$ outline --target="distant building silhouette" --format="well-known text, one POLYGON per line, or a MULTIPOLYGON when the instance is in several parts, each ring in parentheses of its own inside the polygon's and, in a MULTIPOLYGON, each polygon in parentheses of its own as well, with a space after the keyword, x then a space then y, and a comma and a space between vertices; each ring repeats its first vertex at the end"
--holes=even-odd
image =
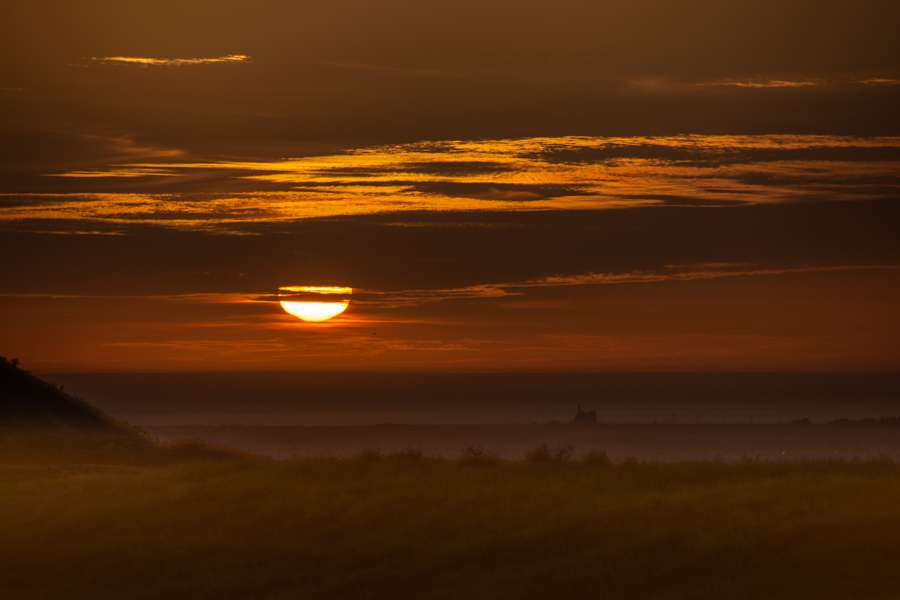
POLYGON ((577 411, 572 421, 572 424, 577 425, 597 425, 597 415, 596 410, 587 411, 583 409, 580 403, 577 407, 577 411))

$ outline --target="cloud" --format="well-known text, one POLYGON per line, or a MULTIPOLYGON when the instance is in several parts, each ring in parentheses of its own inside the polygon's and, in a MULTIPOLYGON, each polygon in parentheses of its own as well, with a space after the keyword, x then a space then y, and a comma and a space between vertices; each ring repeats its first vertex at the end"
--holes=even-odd
MULTIPOLYGON (((679 283, 728 279, 793 275, 869 271, 900 271, 900 265, 828 265, 785 267, 761 267, 742 263, 710 262, 691 265, 673 265, 650 271, 610 272, 594 272, 548 276, 530 280, 484 284, 454 288, 383 291, 358 289, 354 291, 353 303, 390 308, 409 307, 438 302, 504 299, 519 296, 525 296, 531 289, 618 285, 640 285, 666 283, 679 283)), ((276 302, 280 299, 276 295, 250 296, 241 299, 242 302, 276 302)), ((210 294, 202 297, 206 300, 217 302, 216 295, 210 294)), ((233 304, 235 296, 229 294, 227 301, 233 304)))
POLYGON ((649 94, 693 94, 702 93, 706 90, 732 90, 738 92, 742 90, 751 91, 780 90, 784 91, 810 89, 850 90, 861 85, 872 87, 885 87, 900 86, 900 79, 892 77, 873 77, 862 79, 849 75, 808 78, 727 78, 708 80, 674 80, 662 77, 644 77, 625 80, 624 85, 629 89, 649 94))
POLYGON ((95 141, 105 146, 110 154, 126 159, 150 159, 181 158, 186 153, 181 149, 161 147, 138 142, 132 137, 128 135, 107 136, 101 135, 85 135, 84 139, 95 141))
POLYGON ((892 78, 870 78, 859 81, 863 84, 869 86, 900 86, 900 79, 892 78))
POLYGON ((7 223, 39 220, 78 221, 110 225, 139 224, 189 230, 253 234, 262 225, 316 219, 397 213, 592 211, 642 207, 687 206, 713 208, 728 206, 895 199, 900 193, 900 138, 811 135, 690 135, 653 137, 561 137, 433 142, 359 148, 337 153, 273 161, 182 161, 183 151, 142 144, 129 137, 98 137, 113 165, 85 167, 53 173, 59 185, 90 193, 7 194, 0 197, 6 208, 0 218, 7 223))
POLYGON ((696 94, 711 89, 752 90, 794 90, 816 88, 832 84, 828 81, 819 79, 792 79, 756 78, 740 79, 732 78, 698 81, 673 80, 661 77, 645 77, 625 80, 625 87, 641 92, 652 94, 696 94))
MULTIPOLYGON (((718 280, 724 279, 783 276, 788 275, 880 271, 900 271, 900 265, 888 264, 856 265, 825 265, 774 267, 764 267, 747 263, 708 262, 682 265, 669 265, 653 270, 617 272, 594 272, 554 275, 531 279, 448 288, 394 290, 352 289, 352 304, 391 308, 410 307, 439 302, 502 299, 525 296, 531 290, 554 288, 619 285, 637 285, 718 280)), ((0 298, 63 300, 136 300, 140 299, 202 305, 243 305, 276 304, 285 299, 284 293, 244 293, 240 292, 164 294, 75 294, 53 293, 0 293, 0 298)))
POLYGON ((127 235, 123 232, 114 230, 80 230, 74 229, 66 230, 60 229, 62 230, 45 230, 47 231, 37 230, 29 231, 27 232, 39 235, 61 235, 84 236, 122 236, 127 235))
POLYGON ((771 79, 769 80, 719 80, 695 83, 694 85, 701 87, 723 87, 753 89, 787 89, 806 88, 820 86, 819 82, 811 80, 791 80, 771 79))
POLYGON ((532 287, 639 284, 699 281, 734 278, 779 276, 793 274, 883 270, 900 270, 900 265, 841 265, 807 266, 780 268, 749 268, 744 264, 713 262, 693 265, 670 266, 662 270, 653 272, 605 273, 592 273, 551 276, 510 286, 527 288, 532 287))
POLYGON ((576 186, 512 184, 467 182, 428 182, 415 184, 410 188, 416 191, 428 194, 437 194, 450 197, 479 199, 503 202, 525 202, 585 194, 576 186))
MULTIPOLYGON (((377 307, 381 309, 409 308, 436 303, 481 300, 502 300, 527 297, 531 291, 542 289, 697 282, 728 279, 787 276, 792 275, 884 271, 900 271, 900 265, 888 264, 858 265, 829 265, 766 267, 744 263, 710 262, 682 265, 671 265, 652 270, 617 272, 595 272, 555 275, 520 281, 510 281, 449 288, 391 290, 353 289, 352 303, 358 307, 377 307)), ((284 299, 284 295, 274 292, 270 294, 229 292, 224 293, 147 294, 143 295, 115 294, 0 293, 0 298, 9 298, 33 300, 148 300, 201 305, 243 305, 250 308, 267 304, 276 304, 284 299)), ((364 325, 377 322, 369 317, 350 324, 364 325)), ((422 322, 406 318, 402 322, 415 323, 422 322)), ((381 318, 383 322, 401 322, 396 320, 381 318)))
POLYGON ((173 171, 162 169, 144 167, 142 168, 125 168, 112 171, 107 169, 79 170, 67 171, 59 173, 52 173, 48 176, 80 179, 125 178, 158 177, 169 177, 177 175, 173 171))
POLYGON ((147 67, 163 66, 166 67, 176 67, 218 64, 241 63, 251 62, 252 58, 248 55, 242 54, 230 54, 225 56, 211 57, 175 58, 143 57, 127 56, 92 57, 92 61, 103 63, 133 65, 147 67))

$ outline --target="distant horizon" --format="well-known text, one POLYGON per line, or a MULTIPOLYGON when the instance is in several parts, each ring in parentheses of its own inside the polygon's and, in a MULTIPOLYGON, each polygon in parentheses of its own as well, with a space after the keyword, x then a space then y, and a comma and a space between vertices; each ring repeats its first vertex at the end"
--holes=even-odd
POLYGON ((449 370, 400 370, 326 369, 312 370, 290 369, 269 370, 261 369, 197 370, 65 370, 29 369, 26 364, 21 364, 24 369, 48 375, 186 375, 267 374, 295 374, 314 375, 318 374, 401 375, 511 375, 524 374, 547 375, 713 375, 725 376, 734 375, 807 375, 811 376, 830 375, 840 376, 893 375, 900 376, 900 369, 835 371, 831 370, 746 370, 742 371, 730 370, 725 371, 651 370, 624 370, 612 371, 590 370, 449 370))
POLYGON ((527 423, 569 419, 577 404, 597 411, 601 421, 632 422, 652 420, 702 422, 748 421, 777 422, 806 417, 828 420, 843 418, 867 418, 900 415, 900 374, 820 373, 744 373, 740 374, 654 373, 475 373, 272 372, 184 373, 83 373, 48 375, 47 379, 94 403, 111 414, 141 425, 263 425, 272 424, 321 425, 527 423))

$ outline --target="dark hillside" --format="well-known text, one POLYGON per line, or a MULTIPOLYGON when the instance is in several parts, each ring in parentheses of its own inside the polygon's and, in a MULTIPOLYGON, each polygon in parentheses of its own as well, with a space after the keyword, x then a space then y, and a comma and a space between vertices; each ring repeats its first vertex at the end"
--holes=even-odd
POLYGON ((0 357, 0 470, 2 465, 125 464, 154 464, 184 461, 200 461, 232 459, 244 456, 238 452, 215 448, 187 441, 160 445, 142 431, 125 423, 114 420, 84 401, 65 392, 62 387, 46 382, 19 367, 18 361, 0 357))
POLYGON ((42 380, 21 368, 16 360, 9 360, 0 356, 0 424, 59 429, 58 428, 112 432, 121 429, 114 422, 99 411, 81 400, 67 393, 61 388, 42 380))

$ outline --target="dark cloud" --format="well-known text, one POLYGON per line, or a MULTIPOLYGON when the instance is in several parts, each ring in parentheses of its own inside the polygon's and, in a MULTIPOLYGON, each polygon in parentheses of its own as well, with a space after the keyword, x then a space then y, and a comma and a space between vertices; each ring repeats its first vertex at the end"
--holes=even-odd
POLYGON ((444 176, 461 176, 498 173, 513 170, 512 166, 507 163, 484 161, 434 161, 419 163, 407 163, 400 166, 400 170, 405 172, 444 176))
POLYGON ((627 145, 611 143, 600 147, 581 147, 551 146, 541 152, 528 156, 552 162, 582 164, 605 162, 626 159, 658 160, 678 163, 687 166, 708 166, 763 162, 788 161, 807 161, 812 162, 835 161, 869 162, 890 161, 900 161, 900 138, 894 145, 854 146, 828 146, 826 141, 820 146, 795 147, 745 148, 712 147, 692 146, 689 142, 681 146, 650 144, 631 144, 627 145))
POLYGON ((140 293, 227 292, 266 291, 287 284, 318 283, 380 290, 463 287, 500 281, 530 280, 562 273, 623 272, 659 269, 666 265, 714 262, 749 263, 766 267, 831 264, 900 264, 900 250, 895 229, 900 215, 897 201, 745 206, 715 209, 675 206, 592 212, 399 213, 285 222, 262 221, 243 228, 250 236, 211 235, 209 231, 164 229, 134 221, 102 229, 128 233, 120 237, 52 236, 25 233, 34 229, 86 228, 79 223, 24 222, 19 232, 3 232, 9 247, 16 248, 16 260, 8 263, 3 291, 83 292, 127 289, 140 293), (460 220, 485 224, 481 227, 452 227, 460 220), (433 225, 429 227, 396 227, 397 222, 433 225))
POLYGON ((408 189, 428 194, 436 194, 446 196, 501 201, 515 201, 524 202, 569 196, 583 195, 588 192, 576 186, 486 183, 446 182, 428 182, 413 185, 408 189))
MULTIPOLYGON (((393 173, 408 173, 441 176, 461 176, 496 173, 512 170, 511 166, 507 163, 484 161, 432 161, 430 162, 419 162, 401 163, 380 168, 352 167, 337 167, 315 170, 315 173, 324 176, 347 177, 361 177, 366 178, 393 173)), ((418 144, 416 149, 422 148, 418 144)))
MULTIPOLYGON (((696 207, 714 208, 715 207, 731 207, 746 204, 744 200, 737 199, 735 200, 712 200, 688 196, 669 194, 625 194, 622 198, 638 201, 648 200, 661 203, 667 206, 696 207)), ((716 193, 732 194, 727 190, 723 190, 716 193)))

